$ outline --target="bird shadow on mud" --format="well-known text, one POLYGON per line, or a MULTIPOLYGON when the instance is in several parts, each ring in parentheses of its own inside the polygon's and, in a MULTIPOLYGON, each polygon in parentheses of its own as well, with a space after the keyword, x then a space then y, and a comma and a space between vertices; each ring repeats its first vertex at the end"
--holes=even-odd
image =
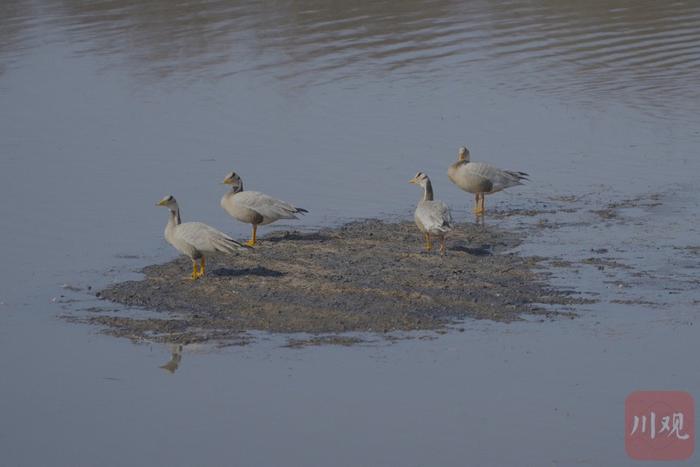
POLYGON ((228 277, 249 276, 272 277, 280 277, 286 274, 285 273, 263 267, 257 267, 253 268, 236 269, 230 268, 219 268, 211 272, 211 275, 219 277, 228 277))
POLYGON ((283 233, 279 233, 269 236, 264 239, 265 242, 276 243, 284 241, 329 241, 332 237, 323 233, 315 232, 310 233, 294 232, 285 232, 283 233))
POLYGON ((470 255, 475 256, 489 256, 493 255, 492 249, 491 245, 483 245, 476 247, 468 247, 464 245, 456 245, 448 249, 450 250, 464 252, 470 255))

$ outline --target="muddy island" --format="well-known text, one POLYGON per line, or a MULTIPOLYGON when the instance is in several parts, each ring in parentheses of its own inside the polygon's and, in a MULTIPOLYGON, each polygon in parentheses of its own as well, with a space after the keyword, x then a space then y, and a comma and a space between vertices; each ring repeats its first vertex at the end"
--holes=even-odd
POLYGON ((523 257, 512 251, 522 240, 519 234, 474 224, 459 224, 448 240, 447 257, 440 257, 437 251, 425 252, 420 234, 412 222, 390 223, 375 220, 365 220, 314 232, 278 231, 266 236, 255 249, 232 256, 211 257, 207 276, 195 282, 189 278, 190 260, 183 257, 164 264, 145 267, 143 279, 115 284, 99 292, 99 296, 109 301, 164 313, 162 319, 141 319, 116 315, 91 317, 91 322, 105 326, 108 333, 128 338, 181 343, 235 338, 250 330, 284 333, 337 334, 349 332, 385 333, 395 331, 438 330, 467 318, 484 319, 507 322, 530 316, 541 319, 572 315, 565 306, 583 302, 576 294, 547 286, 545 274, 536 267, 541 259, 523 257))

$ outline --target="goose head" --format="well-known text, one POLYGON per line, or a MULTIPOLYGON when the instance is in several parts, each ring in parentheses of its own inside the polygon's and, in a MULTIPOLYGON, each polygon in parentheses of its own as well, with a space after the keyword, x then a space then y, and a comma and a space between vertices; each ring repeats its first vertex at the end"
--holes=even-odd
POLYGON ((415 184, 420 186, 424 189, 430 182, 430 181, 429 177, 425 174, 421 172, 418 172, 413 178, 409 180, 409 183, 415 184))
POLYGON ((458 156, 458 160, 462 161, 463 160, 469 162, 470 158, 470 153, 468 149, 464 146, 463 146, 459 148, 458 156))
POLYGON ((159 201, 155 206, 159 206, 166 207, 172 211, 176 211, 178 209, 178 205, 176 200, 172 195, 168 195, 159 201))
POLYGON ((231 186, 234 191, 242 191, 243 187, 243 183, 241 177, 236 173, 232 171, 227 175, 223 181, 223 183, 231 186))

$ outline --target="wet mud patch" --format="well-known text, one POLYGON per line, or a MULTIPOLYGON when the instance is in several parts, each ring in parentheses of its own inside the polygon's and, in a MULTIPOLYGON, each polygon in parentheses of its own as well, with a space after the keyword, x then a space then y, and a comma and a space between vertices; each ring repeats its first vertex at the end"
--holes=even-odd
POLYGON ((317 336, 301 339, 293 338, 289 339, 285 347, 290 348, 303 348, 311 346, 326 345, 346 346, 350 346, 364 342, 364 340, 358 337, 339 335, 325 335, 321 336, 317 336))
POLYGON ((621 216, 621 210, 630 209, 651 209, 662 205, 662 193, 651 193, 629 198, 615 202, 611 202, 602 209, 592 210, 591 212, 597 215, 604 220, 618 220, 621 216))
POLYGON ((253 251, 231 256, 212 257, 208 262, 208 276, 197 281, 189 280, 190 260, 184 257, 164 264, 145 267, 143 280, 118 283, 99 292, 101 298, 128 306, 164 312, 163 319, 143 319, 115 314, 88 317, 86 321, 104 326, 108 333, 137 340, 185 343, 236 338, 251 330, 281 333, 337 334, 350 332, 387 333, 395 331, 440 330, 454 322, 469 318, 511 322, 532 314, 542 319, 573 315, 563 307, 587 302, 575 293, 551 288, 546 281, 546 274, 536 267, 544 258, 524 257, 510 251, 521 243, 523 235, 496 228, 469 224, 460 225, 448 241, 448 256, 422 252, 422 239, 413 223, 387 223, 375 220, 364 220, 315 232, 276 232, 265 238, 253 251))
POLYGON ((601 306, 614 311, 624 304, 626 309, 637 308, 664 310, 670 313, 691 306, 698 289, 698 249, 693 221, 697 207, 694 199, 688 198, 683 190, 662 193, 652 192, 611 200, 608 196, 597 193, 568 197, 550 197, 547 204, 553 206, 557 214, 545 214, 529 220, 523 216, 510 223, 510 228, 525 231, 530 239, 523 249, 532 255, 546 251, 549 259, 542 263, 554 277, 550 281, 555 284, 576 284, 576 289, 584 296, 594 297, 601 306))

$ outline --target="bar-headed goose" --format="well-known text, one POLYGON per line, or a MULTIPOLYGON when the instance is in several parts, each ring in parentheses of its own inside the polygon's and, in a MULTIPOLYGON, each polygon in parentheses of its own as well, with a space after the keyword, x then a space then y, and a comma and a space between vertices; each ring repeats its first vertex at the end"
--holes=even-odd
POLYGON ((223 209, 234 218, 242 222, 252 224, 252 237, 245 245, 254 246, 257 241, 256 234, 258 225, 266 225, 281 219, 298 219, 296 214, 309 212, 285 202, 256 191, 244 191, 241 177, 234 172, 230 172, 222 182, 231 186, 231 190, 223 196, 220 203, 223 209))
POLYGON ((474 212, 477 214, 484 214, 485 210, 485 195, 494 193, 513 186, 521 185, 523 181, 527 181, 528 173, 502 170, 485 163, 470 161, 470 153, 466 147, 460 147, 457 162, 453 163, 448 169, 448 177, 452 182, 464 191, 475 194, 475 207, 474 212))
POLYGON ((440 252, 442 256, 446 253, 445 237, 448 232, 452 230, 452 219, 450 211, 447 205, 441 201, 433 200, 433 191, 431 182, 428 176, 422 172, 418 172, 409 182, 418 185, 423 188, 423 197, 419 202, 415 211, 414 217, 417 227, 423 232, 426 244, 426 251, 432 250, 432 237, 438 238, 440 242, 440 252))
POLYGON ((246 248, 246 246, 208 225, 198 222, 192 222, 182 223, 178 203, 171 194, 158 202, 156 206, 164 206, 170 210, 170 216, 164 232, 165 239, 177 250, 191 259, 193 264, 192 279, 197 279, 205 275, 206 269, 205 253, 223 252, 228 254, 240 249, 246 248), (198 269, 197 260, 202 262, 198 269))

